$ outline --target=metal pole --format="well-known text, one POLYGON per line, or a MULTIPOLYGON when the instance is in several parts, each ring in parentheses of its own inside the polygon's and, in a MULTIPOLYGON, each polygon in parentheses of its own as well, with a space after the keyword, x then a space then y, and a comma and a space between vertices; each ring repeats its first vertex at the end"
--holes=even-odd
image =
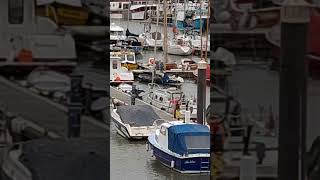
POLYGON ((164 52, 164 61, 163 61, 165 65, 168 61, 167 47, 168 43, 168 39, 167 35, 168 37, 167 30, 167 0, 164 0, 163 10, 164 12, 164 46, 163 44, 164 50, 163 48, 164 52))
POLYGON ((283 5, 281 13, 282 17, 281 24, 281 55, 280 78, 280 102, 279 111, 280 115, 279 128, 279 147, 278 170, 279 175, 278 178, 282 180, 301 180, 305 179, 304 160, 306 144, 305 131, 307 118, 306 117, 306 85, 307 73, 305 60, 306 58, 306 44, 309 19, 309 4, 302 0, 287 0, 283 5))
POLYGON ((83 105, 82 104, 82 80, 83 76, 75 73, 71 75, 71 91, 69 95, 68 106, 68 134, 67 134, 69 138, 74 137, 80 137, 81 117, 83 105))
POLYGON ((202 124, 204 124, 204 119, 206 99, 206 71, 207 65, 206 61, 202 60, 199 62, 198 63, 198 78, 197 82, 198 86, 197 91, 197 123, 202 124))

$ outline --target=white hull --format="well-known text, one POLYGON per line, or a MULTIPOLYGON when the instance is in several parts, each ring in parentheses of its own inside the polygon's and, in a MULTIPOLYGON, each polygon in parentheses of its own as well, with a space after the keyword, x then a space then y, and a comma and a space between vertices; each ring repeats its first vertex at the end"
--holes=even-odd
POLYGON ((168 48, 168 54, 175 55, 179 55, 184 56, 191 55, 192 53, 192 48, 188 46, 173 45, 169 45, 168 48))
POLYGON ((144 20, 145 18, 145 11, 139 11, 141 12, 137 12, 131 13, 131 16, 132 20, 144 20))
POLYGON ((124 124, 121 120, 120 116, 116 113, 116 109, 111 109, 111 115, 113 122, 114 122, 118 133, 125 138, 136 140, 144 139, 148 137, 151 134, 155 132, 155 127, 151 126, 132 127, 128 124, 124 124))

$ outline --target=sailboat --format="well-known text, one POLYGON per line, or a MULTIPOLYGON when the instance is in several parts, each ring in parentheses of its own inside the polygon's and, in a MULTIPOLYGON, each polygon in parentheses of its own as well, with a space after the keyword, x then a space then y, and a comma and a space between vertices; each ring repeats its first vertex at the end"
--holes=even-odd
MULTIPOLYGON (((152 20, 151 16, 150 15, 149 21, 145 26, 145 33, 140 34, 139 36, 140 40, 141 38, 145 47, 155 47, 157 48, 162 47, 164 38, 164 35, 161 33, 157 31, 153 32, 150 32, 151 28, 150 24, 152 20)), ((159 20, 159 15, 158 17, 159 11, 159 6, 157 6, 157 23, 159 20)))

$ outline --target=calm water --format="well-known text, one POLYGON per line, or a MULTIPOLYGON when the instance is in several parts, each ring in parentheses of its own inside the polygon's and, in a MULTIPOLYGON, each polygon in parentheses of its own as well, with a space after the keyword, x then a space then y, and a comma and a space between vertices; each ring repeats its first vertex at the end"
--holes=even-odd
MULTIPOLYGON (((111 179, 114 180, 200 180, 209 180, 209 175, 183 175, 179 173, 175 172, 164 166, 152 157, 151 157, 150 153, 146 151, 146 141, 135 142, 131 142, 125 139, 116 133, 116 129, 112 124, 110 137, 111 136, 110 144, 111 148, 111 179)), ((196 88, 196 84, 191 80, 185 80, 186 82, 181 87, 187 97, 195 96, 197 95, 196 88)), ((137 34, 143 33, 144 29, 143 25, 138 22, 129 22, 129 28, 130 32, 137 34)), ((144 51, 142 56, 138 56, 137 59, 138 62, 147 62, 148 57, 154 57, 153 49, 149 51, 144 51)), ((170 61, 173 62, 177 61, 177 62, 186 57, 173 56, 169 55, 170 61)), ((163 53, 161 50, 157 50, 156 59, 162 59, 163 53)), ((126 29, 127 25, 126 21, 123 22, 118 21, 114 22, 126 29)), ((141 89, 147 90, 147 85, 143 84, 137 83, 137 87, 141 89)), ((210 89, 208 86, 207 91, 207 106, 209 103, 209 95, 210 89)), ((162 26, 159 26, 159 31, 163 32, 162 31, 162 26)), ((152 25, 152 31, 154 31, 155 25, 152 25)), ((172 30, 169 30, 168 34, 171 34, 172 30)), ((196 56, 193 60, 197 61, 196 56)), ((193 58, 191 55, 187 58, 193 58)))

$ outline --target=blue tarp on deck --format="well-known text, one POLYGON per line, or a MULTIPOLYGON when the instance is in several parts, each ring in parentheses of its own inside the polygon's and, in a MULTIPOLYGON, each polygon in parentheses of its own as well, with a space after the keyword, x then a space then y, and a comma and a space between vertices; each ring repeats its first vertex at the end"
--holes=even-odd
POLYGON ((207 126, 198 124, 181 124, 183 125, 178 125, 172 126, 168 128, 168 149, 176 153, 181 155, 186 154, 205 153, 209 153, 210 149, 210 134, 209 129, 207 126))

